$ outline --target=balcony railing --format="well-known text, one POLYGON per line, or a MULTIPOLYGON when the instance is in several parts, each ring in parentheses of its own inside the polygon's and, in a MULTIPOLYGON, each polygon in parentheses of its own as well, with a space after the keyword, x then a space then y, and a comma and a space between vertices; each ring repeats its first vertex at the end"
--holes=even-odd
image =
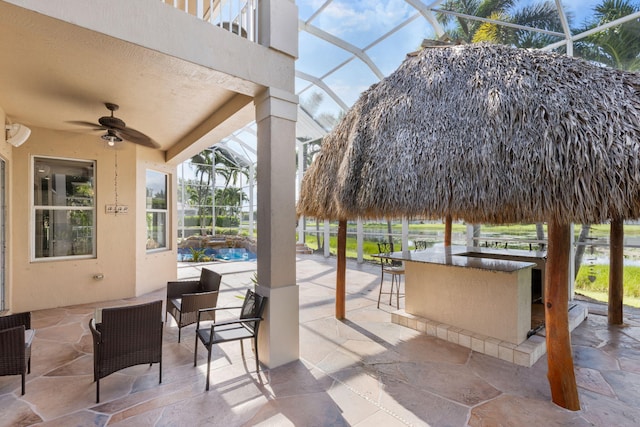
POLYGON ((233 33, 252 41, 257 42, 258 0, 161 0, 163 2, 192 15, 202 20, 225 29, 233 33))

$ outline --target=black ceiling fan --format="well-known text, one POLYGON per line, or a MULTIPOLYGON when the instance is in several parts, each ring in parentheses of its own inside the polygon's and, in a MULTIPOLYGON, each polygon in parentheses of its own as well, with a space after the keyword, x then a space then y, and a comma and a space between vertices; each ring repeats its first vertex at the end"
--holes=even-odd
POLYGON ((124 140, 137 144, 152 148, 160 148, 159 144, 151 138, 143 133, 127 126, 125 122, 119 118, 114 116, 114 112, 120 108, 117 104, 106 102, 105 106, 111 113, 111 115, 100 117, 97 124, 95 123, 83 121, 72 121, 71 123, 94 128, 94 130, 106 130, 105 134, 101 136, 109 145, 113 145, 124 140))

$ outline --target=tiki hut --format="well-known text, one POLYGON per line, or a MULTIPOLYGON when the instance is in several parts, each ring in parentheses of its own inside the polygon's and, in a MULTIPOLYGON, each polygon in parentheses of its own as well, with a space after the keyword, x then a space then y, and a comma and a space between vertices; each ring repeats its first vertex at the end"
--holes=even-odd
MULTIPOLYGON (((571 223, 601 223, 612 221, 618 230, 623 219, 640 217, 640 75, 606 68, 585 61, 553 53, 483 44, 439 48, 429 48, 407 58, 395 72, 363 93, 336 128, 324 140, 322 149, 304 177, 297 209, 299 215, 342 221, 339 238, 347 219, 397 217, 444 218, 448 216, 472 223, 495 223, 548 222, 549 240, 545 297, 549 378, 554 403, 574 410, 579 408, 568 329, 568 264, 571 223)), ((341 271, 339 247, 338 275, 341 271)))

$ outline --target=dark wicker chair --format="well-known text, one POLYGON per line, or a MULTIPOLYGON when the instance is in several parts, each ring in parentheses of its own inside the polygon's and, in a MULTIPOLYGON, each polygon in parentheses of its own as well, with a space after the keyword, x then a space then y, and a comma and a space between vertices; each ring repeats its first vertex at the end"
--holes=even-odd
POLYGON ((25 391, 26 374, 30 373, 31 361, 31 346, 35 332, 31 328, 31 312, 25 312, 16 314, 0 317, 0 376, 11 375, 21 375, 21 394, 24 395, 25 391))
MULTIPOLYGON (((172 281, 167 283, 166 312, 172 315, 177 323, 178 329, 178 343, 181 339, 181 329, 186 326, 196 323, 199 309, 216 307, 221 279, 221 275, 211 270, 203 268, 199 280, 185 281, 172 281)), ((206 320, 215 320, 215 311, 207 314, 206 320)))
POLYGON ((100 395, 99 380, 117 371, 131 366, 148 363, 152 366, 153 362, 159 364, 159 383, 161 383, 162 375, 162 300, 137 305, 102 309, 101 321, 96 324, 96 319, 92 319, 89 325, 93 336, 94 358, 94 381, 96 381, 96 403, 99 403, 100 395))
POLYGON ((225 307, 206 309, 200 310, 197 323, 194 353, 194 367, 197 363, 197 353, 198 341, 202 342, 208 350, 207 363, 206 390, 209 390, 209 385, 211 354, 212 345, 226 342, 240 340, 242 354, 244 358, 244 351, 242 340, 250 338, 254 338, 253 346, 255 350, 256 368, 257 373, 259 370, 259 365, 258 344, 257 340, 259 327, 261 321, 267 298, 259 295, 250 290, 247 290, 243 305, 238 307, 225 307), (226 320, 212 323, 210 326, 206 325, 200 325, 203 316, 209 312, 214 312, 217 310, 229 310, 231 309, 239 309, 240 313, 238 319, 226 320))
MULTIPOLYGON (((393 294, 396 293, 396 306, 399 310, 399 300, 400 296, 403 296, 400 291, 401 285, 401 280, 405 273, 404 265, 401 261, 393 260, 383 257, 380 257, 381 265, 381 279, 377 307, 379 307, 382 294, 390 294, 389 303, 391 306, 392 302, 393 294), (391 276, 391 287, 389 292, 383 291, 385 273, 386 274, 391 276)), ((383 255, 394 252, 393 247, 390 243, 378 243, 379 254, 383 255)))

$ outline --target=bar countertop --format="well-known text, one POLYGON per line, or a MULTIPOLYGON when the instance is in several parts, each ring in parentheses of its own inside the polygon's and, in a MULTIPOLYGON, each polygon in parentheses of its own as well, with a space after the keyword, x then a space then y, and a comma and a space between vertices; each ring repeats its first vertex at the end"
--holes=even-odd
POLYGON ((379 254, 374 256, 404 261, 485 270, 510 273, 537 265, 533 261, 546 258, 546 253, 537 251, 531 251, 458 246, 436 247, 424 250, 395 252, 387 254, 379 254))

